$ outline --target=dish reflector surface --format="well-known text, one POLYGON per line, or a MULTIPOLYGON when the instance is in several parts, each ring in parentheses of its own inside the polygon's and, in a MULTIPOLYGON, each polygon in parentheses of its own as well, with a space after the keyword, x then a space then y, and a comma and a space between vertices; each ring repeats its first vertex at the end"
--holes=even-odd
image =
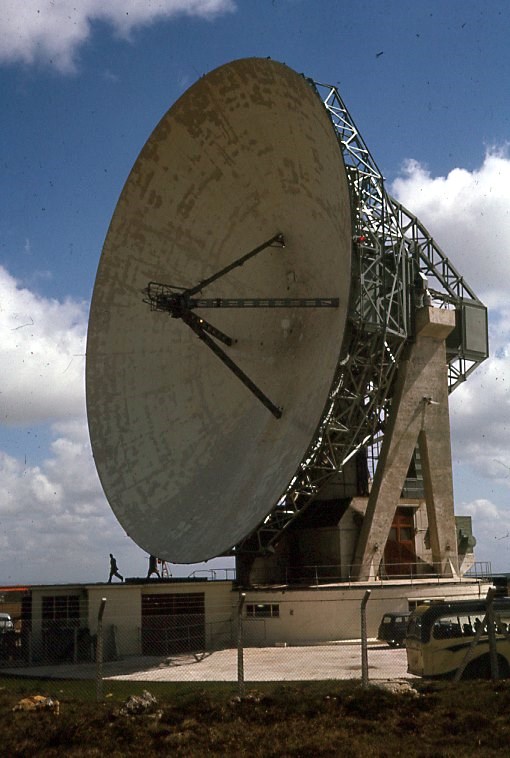
POLYGON ((220 555, 246 537, 267 515, 287 487, 312 442, 326 404, 341 349, 350 289, 351 225, 348 189, 340 148, 328 114, 310 83, 287 66, 267 59, 244 59, 227 64, 203 77, 182 96, 161 120, 140 154, 120 196, 102 252, 92 300, 88 332, 86 377, 88 418, 93 453, 103 487, 114 513, 130 537, 147 552, 176 563, 194 563, 220 555), (150 309, 143 292, 151 280, 189 289, 280 232, 285 236, 285 247, 270 247, 209 285, 198 298, 340 298, 338 308, 231 308, 193 311, 237 341, 223 350, 283 412, 278 420, 181 320, 150 309))

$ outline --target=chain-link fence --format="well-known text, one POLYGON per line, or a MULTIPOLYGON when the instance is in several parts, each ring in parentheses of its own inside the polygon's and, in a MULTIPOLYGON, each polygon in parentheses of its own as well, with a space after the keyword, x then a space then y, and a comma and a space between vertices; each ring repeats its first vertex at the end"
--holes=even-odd
POLYGON ((497 605, 479 606, 483 601, 461 601, 462 609, 439 612, 441 603, 431 601, 426 607, 436 609, 431 620, 425 615, 411 617, 415 619, 411 637, 408 624, 410 607, 408 594, 392 597, 393 611, 382 611, 366 590, 358 592, 356 602, 349 605, 327 598, 305 600, 283 594, 277 603, 256 603, 248 596, 230 591, 228 599, 205 605, 200 593, 148 594, 135 614, 114 598, 104 598, 84 615, 75 613, 79 606, 67 595, 34 608, 30 619, 22 619, 0 635, 0 673, 29 677, 70 679, 82 682, 87 693, 94 684, 100 700, 109 682, 171 682, 198 688, 206 682, 237 682, 241 695, 249 683, 357 679, 365 685, 372 681, 412 679, 416 675, 456 675, 500 676, 510 674, 510 612, 497 605), (289 621, 297 617, 301 620, 292 639, 286 639, 283 630, 290 630, 289 621), (326 634, 317 636, 317 624, 311 624, 312 613, 321 615, 326 634), (443 670, 419 670, 431 660, 443 660, 443 670), (348 628, 353 632, 349 640, 330 633, 336 624, 339 630, 348 628))

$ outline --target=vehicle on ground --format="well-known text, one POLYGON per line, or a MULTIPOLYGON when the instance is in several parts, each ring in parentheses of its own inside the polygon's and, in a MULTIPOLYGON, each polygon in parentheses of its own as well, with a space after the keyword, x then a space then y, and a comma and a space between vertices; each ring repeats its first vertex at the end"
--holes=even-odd
POLYGON ((0 634, 13 629, 14 627, 11 616, 7 613, 0 613, 0 634))
POLYGON ((407 625, 410 616, 410 612, 401 611, 396 612, 389 612, 384 614, 380 622, 377 639, 386 642, 391 647, 401 647, 405 645, 405 641, 407 625))
MULTIPOLYGON (((478 678, 489 678, 491 674, 490 651, 487 623, 484 624, 486 609, 486 601, 482 599, 445 602, 419 606, 410 615, 407 627, 406 641, 408 672, 418 676, 432 678, 452 678, 467 659, 468 661, 462 677, 467 679, 478 678), (481 626, 483 626, 478 639, 473 647, 474 637, 481 626)), ((510 598, 496 598, 493 603, 494 627, 499 677, 510 677, 510 598)))

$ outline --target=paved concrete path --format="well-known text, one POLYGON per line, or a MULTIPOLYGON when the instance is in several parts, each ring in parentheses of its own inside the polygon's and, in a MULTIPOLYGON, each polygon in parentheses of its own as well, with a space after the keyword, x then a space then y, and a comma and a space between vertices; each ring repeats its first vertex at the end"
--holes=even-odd
MULTIPOLYGON (((338 644, 288 647, 248 648, 244 650, 244 667, 245 681, 287 681, 361 678, 361 653, 359 644, 343 644, 338 644)), ((105 679, 148 681, 194 682, 207 681, 237 681, 237 649, 228 649, 211 653, 178 655, 164 658, 159 657, 134 657, 103 664, 103 675, 105 679)), ((406 649, 391 649, 384 645, 370 644, 368 650, 369 676, 370 680, 413 679, 407 673, 406 649)), ((96 674, 95 664, 68 665, 58 666, 41 666, 19 669, 3 669, 4 673, 28 676, 59 678, 94 679, 96 674)))

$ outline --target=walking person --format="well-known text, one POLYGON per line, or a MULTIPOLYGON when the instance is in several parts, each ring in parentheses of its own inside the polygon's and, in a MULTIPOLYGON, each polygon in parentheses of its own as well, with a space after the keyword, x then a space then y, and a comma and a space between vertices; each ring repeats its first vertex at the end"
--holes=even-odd
POLYGON ((124 577, 119 573, 117 564, 116 560, 110 552, 110 573, 108 583, 111 583, 113 575, 123 581, 124 581, 124 577))

